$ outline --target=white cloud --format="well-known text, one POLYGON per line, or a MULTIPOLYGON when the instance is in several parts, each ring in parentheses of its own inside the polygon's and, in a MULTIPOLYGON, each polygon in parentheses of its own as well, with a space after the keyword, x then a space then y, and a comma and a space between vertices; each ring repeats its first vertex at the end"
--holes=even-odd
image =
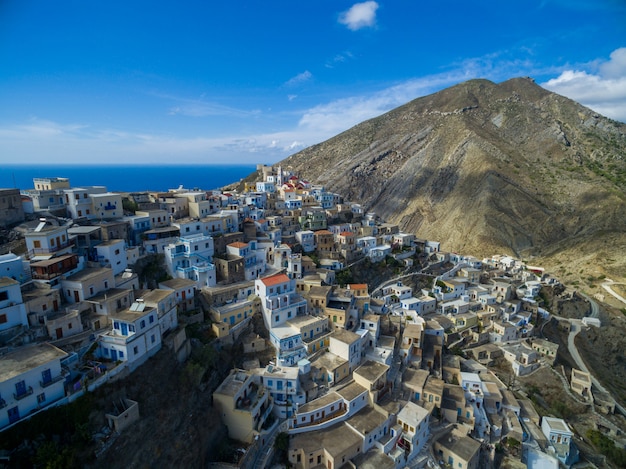
POLYGON ((605 116, 621 121, 626 123, 626 48, 619 48, 612 52, 608 61, 596 62, 586 67, 597 70, 565 70, 557 77, 542 84, 543 87, 557 93, 579 102, 605 116))
POLYGON ((338 22, 346 26, 351 30, 354 31, 367 27, 371 27, 375 25, 376 19, 376 12, 379 7, 378 3, 374 1, 366 1, 366 2, 354 4, 350 9, 340 14, 338 22))
POLYGON ((352 59, 353 57, 352 53, 350 51, 346 51, 344 52, 336 55, 331 59, 326 62, 325 65, 326 68, 334 68, 334 66, 342 63, 346 62, 347 59, 352 59))
POLYGON ((297 95, 295 94, 289 94, 287 97, 289 101, 292 101, 296 99, 297 97, 297 95))
POLYGON ((312 75, 310 71, 307 70, 295 76, 288 80, 285 84, 285 86, 290 87, 296 86, 301 84, 311 79, 312 75))

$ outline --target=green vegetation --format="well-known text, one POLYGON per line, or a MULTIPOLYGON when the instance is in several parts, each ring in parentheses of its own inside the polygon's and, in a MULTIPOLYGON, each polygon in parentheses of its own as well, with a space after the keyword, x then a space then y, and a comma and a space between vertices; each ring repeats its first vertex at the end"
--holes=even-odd
POLYGON ((138 204, 133 201, 127 198, 123 198, 122 200, 122 204, 124 212, 131 212, 134 214, 138 209, 138 204))
POLYGON ((32 441, 34 448, 35 454, 25 454, 18 451, 11 456, 11 461, 14 467, 28 467, 33 460, 40 467, 55 469, 80 467, 78 452, 86 447, 91 441, 91 434, 89 430, 89 415, 95 404, 92 393, 88 393, 69 404, 51 408, 19 423, 10 429, 3 431, 0 441, 0 449, 11 450, 18 447, 23 441, 32 441))
POLYGON ((354 284, 352 271, 349 269, 345 269, 338 272, 337 271, 336 277, 336 281, 339 285, 343 287, 344 286, 353 282, 354 284))
POLYGON ((274 444, 274 448, 276 452, 278 458, 280 462, 290 468, 290 464, 288 460, 289 438, 289 434, 284 432, 280 432, 276 437, 274 444))
POLYGON ((622 448, 616 447, 614 442, 597 430, 589 429, 585 435, 592 445, 602 454, 619 467, 626 467, 626 449, 622 448))
POLYGON ((158 287, 158 283, 167 280, 171 279, 165 268, 164 254, 149 254, 143 258, 139 259, 135 265, 135 270, 138 274, 140 283, 147 283, 148 288, 154 289, 158 287))

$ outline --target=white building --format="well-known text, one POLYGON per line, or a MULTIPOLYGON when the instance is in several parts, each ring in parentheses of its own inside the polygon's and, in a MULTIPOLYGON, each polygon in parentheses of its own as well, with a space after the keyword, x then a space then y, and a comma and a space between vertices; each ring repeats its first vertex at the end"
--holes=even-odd
POLYGON ((299 367, 284 367, 269 365, 269 366, 253 371, 261 377, 261 382, 269 392, 274 402, 274 406, 273 410, 275 415, 280 418, 289 418, 294 414, 298 406, 306 403, 306 394, 302 391, 299 378, 299 367))
POLYGON ((66 301, 70 303, 78 303, 93 297, 99 293, 115 287, 115 280, 112 269, 108 268, 86 268, 81 271, 67 278, 61 280, 61 287, 66 301))
POLYGON ((140 299, 149 307, 156 308, 159 323, 161 330, 161 335, 163 335, 169 331, 176 329, 178 325, 177 305, 178 305, 175 291, 168 289, 155 289, 143 294, 143 295, 140 299))
POLYGON ((336 329, 330 337, 329 344, 329 351, 334 354, 348 361, 350 372, 356 369, 360 364, 362 357, 362 336, 350 331, 343 329, 336 329))
POLYGON ((99 336, 97 355, 115 361, 127 362, 133 370, 161 349, 161 335, 156 307, 150 307, 141 301, 136 301, 130 308, 110 315, 113 325, 112 330, 99 336))
POLYGON ((270 329, 283 324, 288 320, 307 313, 307 304, 306 300, 296 293, 296 283, 295 279, 290 279, 286 274, 278 274, 255 280, 255 293, 260 297, 266 327, 270 329))
POLYGON ((90 218, 97 219, 107 219, 120 218, 124 215, 123 210, 121 194, 109 192, 105 192, 103 193, 93 193, 89 195, 91 199, 92 211, 90 218))
POLYGON ((61 361, 67 354, 61 350, 47 343, 21 347, 2 356, 0 360, 0 410, 0 431, 9 425, 29 416, 34 412, 44 408, 64 397, 64 378, 62 374, 61 361))
POLYGON ((301 244, 303 251, 307 253, 315 251, 315 243, 314 232, 310 230, 305 230, 303 231, 299 231, 295 233, 296 240, 301 244))
POLYGON ((26 308, 22 300, 21 290, 19 282, 9 277, 0 277, 0 332, 2 332, 18 326, 28 327, 28 322, 26 308))
POLYGON ((128 259, 126 253, 126 242, 121 239, 111 239, 113 240, 106 241, 100 244, 95 247, 97 254, 98 261, 103 265, 111 268, 114 275, 121 274, 128 266, 128 259))
POLYGON ((213 237, 202 234, 195 234, 185 237, 180 237, 178 242, 164 246, 165 263, 169 274, 175 278, 185 278, 195 281, 198 289, 205 287, 211 287, 216 285, 216 276, 215 267, 212 261, 214 252, 213 237))
POLYGON ((397 442, 397 448, 408 454, 406 461, 410 460, 417 455, 427 441, 429 433, 429 411, 413 402, 409 401, 400 411, 397 416, 397 424, 402 428, 402 432, 397 442))

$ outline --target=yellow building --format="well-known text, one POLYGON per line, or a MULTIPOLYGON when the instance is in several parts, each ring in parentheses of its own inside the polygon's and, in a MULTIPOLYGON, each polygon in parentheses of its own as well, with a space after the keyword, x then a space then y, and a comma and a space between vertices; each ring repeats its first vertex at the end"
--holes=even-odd
POLYGON ((268 392, 260 382, 259 377, 243 370, 234 369, 213 394, 214 405, 219 409, 222 420, 227 427, 229 438, 252 444, 255 436, 259 434, 266 419, 271 414, 272 406, 272 401, 268 392))

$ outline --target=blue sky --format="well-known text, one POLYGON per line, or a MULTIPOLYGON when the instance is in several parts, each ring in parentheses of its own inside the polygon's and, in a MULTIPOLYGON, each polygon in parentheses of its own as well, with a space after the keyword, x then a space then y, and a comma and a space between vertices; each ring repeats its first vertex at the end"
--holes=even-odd
POLYGON ((70 1, 0 0, 0 163, 26 164, 223 163, 271 163, 407 102, 472 78, 486 78, 498 82, 517 76, 531 76, 543 86, 578 101, 607 116, 626 122, 626 3, 622 0, 373 1, 353 2, 338 0, 240 1, 70 1))

